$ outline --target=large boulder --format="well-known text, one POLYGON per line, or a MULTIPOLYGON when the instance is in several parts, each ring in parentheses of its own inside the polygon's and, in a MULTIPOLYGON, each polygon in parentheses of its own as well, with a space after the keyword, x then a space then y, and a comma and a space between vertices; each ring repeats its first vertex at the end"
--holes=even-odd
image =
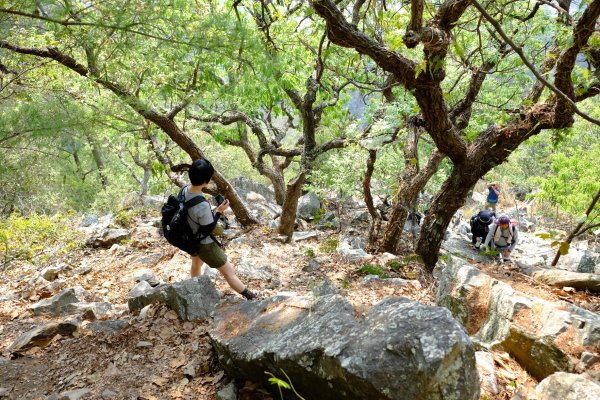
POLYGON ((253 192, 260 194, 265 200, 271 203, 275 203, 275 198, 274 191, 266 186, 259 183, 254 182, 246 178, 242 177, 238 177, 231 180, 230 182, 235 189, 238 194, 246 200, 248 200, 247 197, 248 193, 253 192))
POLYGON ((314 193, 310 192, 300 197, 298 202, 297 211, 297 216, 302 219, 309 221, 312 220, 321 208, 321 203, 319 198, 314 193))
POLYGON ((178 314, 181 319, 186 320, 192 320, 207 319, 212 313, 216 305, 221 299, 221 295, 216 289, 212 281, 208 276, 202 275, 203 276, 193 278, 169 285, 160 285, 138 296, 129 298, 128 305, 130 312, 139 310, 150 304, 157 303, 165 303, 178 314))
POLYGON ((232 377, 265 382, 268 371, 285 380, 280 371, 285 371, 297 391, 306 398, 323 400, 336 399, 399 399, 458 400, 479 399, 479 381, 475 366, 475 358, 473 346, 467 334, 445 309, 428 306, 402 298, 388 298, 374 306, 363 318, 358 319, 350 303, 339 295, 330 294, 314 297, 277 297, 257 302, 224 302, 217 308, 210 335, 222 366, 232 377))
POLYGON ((130 238, 131 234, 130 230, 124 229, 105 229, 98 233, 99 234, 94 235, 87 240, 87 245, 91 247, 100 248, 110 248, 114 244, 122 243, 121 242, 130 238))
POLYGON ((581 375, 559 372, 548 377, 538 384, 536 390, 537 400, 567 400, 600 399, 600 384, 581 375))
MULTIPOLYGON (((477 341, 487 347, 500 347, 511 354, 531 375, 538 379, 542 379, 558 371, 572 372, 576 365, 581 365, 585 354, 598 355, 600 346, 600 315, 583 309, 568 303, 557 303, 530 296, 514 290, 508 285, 492 278, 457 257, 451 257, 441 273, 437 296, 438 304, 447 307, 477 341)), ((586 367, 593 367, 587 363, 586 367)))
POLYGON ((63 290, 54 296, 40 301, 28 307, 34 315, 66 315, 70 313, 69 309, 71 304, 80 302, 80 300, 77 295, 75 288, 71 288, 63 290))
POLYGON ((600 274, 573 272, 556 269, 542 269, 544 270, 539 270, 533 273, 534 278, 539 281, 555 287, 563 287, 567 286, 582 290, 588 290, 594 292, 600 292, 600 274))

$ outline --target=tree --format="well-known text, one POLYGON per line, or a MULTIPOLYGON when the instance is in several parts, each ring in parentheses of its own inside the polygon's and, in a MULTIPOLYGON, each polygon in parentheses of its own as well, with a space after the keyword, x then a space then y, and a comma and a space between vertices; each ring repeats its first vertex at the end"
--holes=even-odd
MULTIPOLYGON (((493 17, 477 1, 461 0, 450 0, 437 5, 418 0, 411 1, 410 18, 403 41, 407 49, 422 45, 423 53, 422 62, 416 62, 399 51, 394 51, 376 41, 347 21, 345 14, 332 0, 314 0, 310 3, 327 24, 327 34, 331 41, 339 45, 352 48, 370 57, 383 69, 393 74, 397 81, 414 96, 419 106, 424 126, 439 150, 452 161, 452 172, 434 199, 425 219, 416 250, 431 271, 435 265, 443 236, 452 216, 462 206, 467 195, 476 182, 490 170, 506 160, 512 151, 529 138, 545 129, 566 127, 572 125, 575 113, 592 122, 597 120, 579 111, 576 104, 583 96, 576 96, 571 74, 578 54, 585 50, 600 13, 600 0, 591 1, 570 29, 572 40, 560 47, 557 57, 550 51, 546 57, 555 61, 554 84, 549 83, 528 59, 520 46, 506 35, 500 23, 493 17), (462 22, 462 17, 469 21, 473 18, 478 21, 475 31, 480 36, 479 26, 485 21, 490 25, 490 35, 499 36, 519 57, 543 86, 551 89, 551 95, 541 101, 534 83, 528 100, 521 103, 516 114, 502 123, 491 125, 484 129, 471 141, 467 141, 459 124, 452 120, 442 84, 446 75, 446 62, 452 40, 472 29, 468 22, 462 22), (423 24, 423 10, 425 6, 434 12, 435 16, 423 24), (474 7, 478 12, 471 14, 474 7)), ((503 11, 493 12, 502 16, 505 24, 512 21, 505 11, 512 9, 507 4, 503 11)), ((592 96, 597 93, 587 90, 585 95, 592 96)), ((546 59, 546 65, 553 63, 546 59)), ((346 15, 351 13, 347 8, 346 15)))
MULTIPOLYGON (((16 53, 54 61, 85 79, 111 92, 134 111, 160 129, 193 159, 206 158, 202 151, 177 123, 176 118, 189 104, 201 85, 197 78, 204 55, 197 55, 199 50, 216 53, 220 51, 219 46, 205 48, 199 44, 205 37, 191 34, 184 29, 201 29, 203 24, 214 23, 211 19, 184 21, 184 16, 197 15, 198 11, 214 12, 213 17, 218 23, 220 16, 211 4, 204 10, 188 10, 188 14, 176 9, 162 14, 163 20, 159 20, 146 31, 135 28, 138 24, 134 22, 128 24, 121 21, 136 21, 139 14, 153 13, 155 5, 137 4, 133 7, 124 9, 104 3, 100 6, 80 7, 69 2, 53 7, 52 14, 26 11, 39 8, 37 4, 31 2, 10 8, 0 8, 0 13, 42 21, 44 28, 48 29, 65 50, 43 44, 44 38, 34 34, 29 37, 30 42, 42 42, 41 47, 30 47, 17 45, 5 40, 0 41, 0 48, 16 53), (142 57, 146 43, 137 41, 140 37, 155 41, 155 45, 162 50, 161 56, 149 63, 147 58, 142 57), (158 35, 152 30, 161 31, 160 23, 173 22, 177 19, 180 27, 174 33, 174 37, 165 38, 158 35), (166 76, 164 68, 183 56, 192 60, 182 68, 166 76), (169 81, 158 89, 148 82, 153 72, 157 72, 155 78, 169 81), (152 106, 153 101, 170 105, 164 112, 152 106), (127 73, 120 67, 125 63, 132 70, 127 73), (196 38, 191 43, 178 36, 196 38), (124 57, 115 55, 122 49, 126 49, 124 57), (73 48, 75 55, 69 54, 67 48, 73 48), (84 65, 78 57, 86 58, 84 65), (81 33, 86 34, 85 39, 81 40, 81 33), (163 46, 167 42, 170 46, 163 46)), ((230 201, 232 209, 241 223, 247 225, 256 223, 235 191, 220 172, 216 171, 213 179, 219 189, 230 201)), ((19 36, 9 29, 5 39, 19 40, 19 36)))

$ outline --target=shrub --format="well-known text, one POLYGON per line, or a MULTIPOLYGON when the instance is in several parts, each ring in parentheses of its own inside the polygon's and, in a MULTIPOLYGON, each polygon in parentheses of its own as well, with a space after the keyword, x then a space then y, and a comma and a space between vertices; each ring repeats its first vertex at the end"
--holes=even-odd
POLYGON ((363 264, 358 270, 358 272, 364 275, 375 275, 380 277, 381 278, 386 278, 387 276, 382 267, 376 265, 370 264, 363 264))
POLYGON ((6 266, 11 262, 17 260, 25 260, 30 261, 43 260, 54 253, 59 254, 66 253, 81 245, 77 232, 73 230, 67 217, 59 214, 52 216, 32 214, 26 217, 17 214, 13 214, 0 224, 0 254, 3 259, 2 266, 6 266))

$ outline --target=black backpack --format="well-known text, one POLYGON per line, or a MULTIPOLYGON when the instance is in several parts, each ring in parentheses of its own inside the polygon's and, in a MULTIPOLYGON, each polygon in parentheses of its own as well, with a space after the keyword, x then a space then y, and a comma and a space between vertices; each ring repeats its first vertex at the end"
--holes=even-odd
POLYGON ((187 220, 188 209, 207 200, 202 196, 197 196, 186 202, 184 194, 185 187, 182 188, 177 197, 170 195, 166 202, 161 209, 162 221, 161 220, 162 232, 169 243, 190 254, 195 254, 199 241, 208 235, 203 234, 199 228, 198 233, 194 234, 187 220))
POLYGON ((471 218, 470 222, 471 232, 476 231, 480 232, 483 231, 488 232, 489 226, 492 223, 495 216, 495 213, 485 210, 487 211, 481 211, 475 215, 471 218))

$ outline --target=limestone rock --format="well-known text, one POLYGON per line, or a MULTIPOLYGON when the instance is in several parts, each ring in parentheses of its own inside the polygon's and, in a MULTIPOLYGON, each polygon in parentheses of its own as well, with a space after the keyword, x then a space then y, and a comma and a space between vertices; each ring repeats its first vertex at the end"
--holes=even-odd
POLYGON ((41 315, 45 314, 56 315, 64 315, 68 313, 67 309, 69 304, 76 303, 80 301, 76 294, 76 291, 73 287, 62 291, 50 298, 41 300, 29 307, 33 314, 34 315, 41 315))
POLYGON ((58 333, 62 336, 66 336, 70 335, 78 329, 79 322, 75 320, 67 320, 56 323, 49 323, 41 326, 35 327, 19 336, 7 349, 11 353, 18 353, 26 350, 32 347, 39 346, 46 346, 58 333))
POLYGON ((572 372, 579 363, 578 349, 587 348, 590 352, 600 347, 600 315, 588 311, 567 303, 556 303, 533 297, 514 290, 508 285, 493 279, 457 257, 450 257, 449 261, 441 273, 437 296, 437 302, 450 310, 457 320, 461 322, 473 338, 487 347, 492 346, 501 346, 513 356, 531 375, 540 380, 558 371, 572 372))
POLYGON ((189 320, 206 319, 211 315, 216 305, 221 300, 221 295, 216 289, 209 277, 203 276, 193 278, 169 285, 161 285, 154 288, 149 292, 140 296, 129 298, 128 303, 130 312, 141 309, 147 305, 159 302, 165 303, 172 309, 184 320, 189 320))
POLYGON ((537 400, 567 400, 600 399, 600 385, 596 382, 579 375, 561 372, 558 372, 541 381, 536 388, 537 400))
POLYGON ((87 242, 88 246, 99 248, 110 248, 112 245, 117 244, 125 240, 130 238, 131 234, 130 230, 124 229, 105 229, 98 234, 91 237, 87 242))
POLYGON ((320 199, 314 193, 310 192, 299 198, 297 212, 297 217, 305 220, 312 220, 317 213, 321 207, 320 199))
POLYGON ((469 337, 445 309, 425 305, 401 298, 388 298, 371 308, 362 320, 357 319, 350 303, 338 294, 316 297, 277 297, 262 301, 248 302, 223 302, 217 309, 210 335, 222 365, 229 375, 236 378, 265 382, 265 370, 281 376, 280 368, 284 369, 298 392, 307 399, 387 399, 472 400, 479 398, 479 381, 475 367, 474 349, 469 337))
POLYGON ((573 272, 556 269, 547 269, 545 270, 539 270, 533 273, 533 277, 537 280, 552 286, 561 287, 571 287, 582 290, 589 290, 595 292, 600 292, 600 274, 573 272))

